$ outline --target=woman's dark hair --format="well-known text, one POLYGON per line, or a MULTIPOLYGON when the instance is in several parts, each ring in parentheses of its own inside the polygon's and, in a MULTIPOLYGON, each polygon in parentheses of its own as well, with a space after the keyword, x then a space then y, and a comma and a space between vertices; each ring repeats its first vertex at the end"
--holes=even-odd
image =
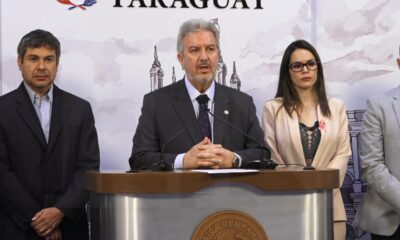
POLYGON ((282 105, 289 115, 292 116, 292 112, 301 109, 302 103, 300 98, 294 86, 290 76, 289 71, 290 59, 293 53, 297 49, 304 49, 310 51, 314 56, 318 66, 317 71, 317 79, 314 88, 318 103, 320 107, 322 114, 328 118, 331 114, 328 102, 325 87, 323 69, 320 58, 316 50, 311 44, 304 40, 298 40, 291 43, 286 49, 283 56, 280 68, 279 82, 277 92, 275 97, 283 97, 283 105, 282 105))

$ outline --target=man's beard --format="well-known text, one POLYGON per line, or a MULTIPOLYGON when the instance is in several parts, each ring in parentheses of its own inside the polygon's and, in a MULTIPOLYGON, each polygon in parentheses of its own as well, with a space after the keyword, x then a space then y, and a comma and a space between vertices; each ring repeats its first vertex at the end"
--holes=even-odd
POLYGON ((206 84, 206 83, 211 81, 214 80, 216 73, 214 72, 212 73, 211 73, 204 75, 198 75, 190 76, 192 80, 192 81, 197 82, 201 84, 206 84))
POLYGON ((193 81, 197 82, 202 85, 212 81, 213 80, 214 80, 216 73, 216 71, 213 71, 213 69, 210 62, 207 60, 200 60, 200 61, 196 67, 198 69, 199 69, 203 66, 209 67, 211 71, 212 72, 204 75, 202 74, 197 75, 195 74, 191 76, 190 76, 193 81))

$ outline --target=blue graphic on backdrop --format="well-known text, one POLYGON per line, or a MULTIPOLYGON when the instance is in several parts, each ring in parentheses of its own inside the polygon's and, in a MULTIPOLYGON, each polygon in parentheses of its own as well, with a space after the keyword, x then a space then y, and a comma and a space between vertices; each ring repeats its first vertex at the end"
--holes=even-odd
POLYGON ((86 10, 86 7, 90 7, 97 3, 97 1, 95 0, 86 0, 81 4, 76 4, 69 0, 57 0, 59 3, 67 5, 68 5, 72 6, 67 9, 70 10, 71 10, 79 8, 82 10, 86 10))

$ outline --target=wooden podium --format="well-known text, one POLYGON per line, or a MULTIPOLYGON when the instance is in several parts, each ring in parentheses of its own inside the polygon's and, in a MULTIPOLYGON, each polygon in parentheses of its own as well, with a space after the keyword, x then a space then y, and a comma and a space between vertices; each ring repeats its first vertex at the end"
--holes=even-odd
POLYGON ((123 173, 119 172, 87 172, 86 184, 90 194, 90 211, 92 240, 166 240, 247 239, 272 240, 299 239, 316 240, 333 239, 332 189, 339 187, 339 171, 331 169, 319 169, 305 172, 301 167, 287 167, 274 170, 264 170, 254 173, 238 173, 212 174, 188 171, 123 173))

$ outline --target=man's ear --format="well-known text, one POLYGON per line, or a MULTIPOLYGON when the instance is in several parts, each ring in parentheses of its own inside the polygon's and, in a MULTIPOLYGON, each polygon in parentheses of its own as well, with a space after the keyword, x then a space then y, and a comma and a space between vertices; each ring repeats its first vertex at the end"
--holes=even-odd
POLYGON ((23 58, 20 56, 18 56, 17 61, 18 67, 20 71, 23 63, 23 58))
POLYGON ((400 56, 398 59, 397 57, 397 63, 400 70, 400 56))
POLYGON ((178 61, 179 61, 182 68, 183 69, 184 69, 183 64, 183 53, 178 53, 177 55, 178 61))

